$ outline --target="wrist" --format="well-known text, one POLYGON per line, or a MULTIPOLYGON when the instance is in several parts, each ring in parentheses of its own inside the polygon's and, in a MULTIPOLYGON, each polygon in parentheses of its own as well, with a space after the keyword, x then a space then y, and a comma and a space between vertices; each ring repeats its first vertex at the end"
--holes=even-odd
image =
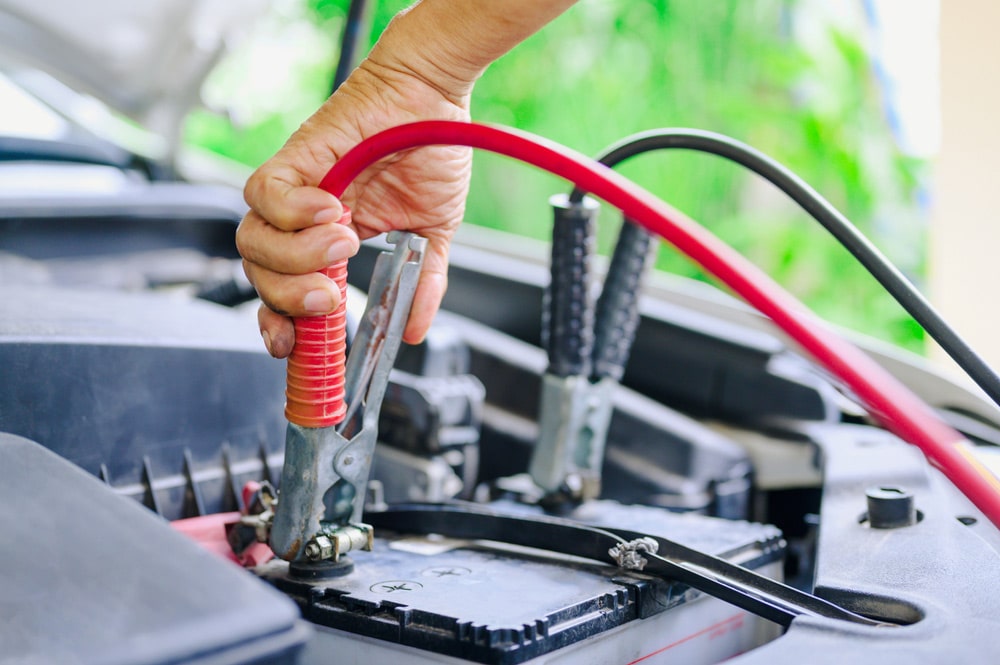
POLYGON ((362 65, 381 78, 394 75, 406 76, 419 81, 438 92, 453 104, 467 109, 473 86, 489 64, 489 60, 478 62, 461 57, 462 48, 454 44, 455 32, 448 17, 436 16, 437 8, 433 3, 421 2, 397 15, 390 23, 362 65))

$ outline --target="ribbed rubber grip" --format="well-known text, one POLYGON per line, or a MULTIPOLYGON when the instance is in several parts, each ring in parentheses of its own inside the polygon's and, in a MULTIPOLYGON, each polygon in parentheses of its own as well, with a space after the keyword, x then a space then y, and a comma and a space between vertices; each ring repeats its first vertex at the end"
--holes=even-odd
MULTIPOLYGON (((346 258, 320 271, 335 282, 340 291, 341 299, 339 307, 329 315, 293 318, 295 326, 295 345, 287 361, 286 400, 285 414, 288 421, 303 427, 317 428, 334 426, 342 421, 345 414, 346 313, 347 262, 346 258)), ((351 220, 350 211, 346 209, 339 223, 348 225, 351 220)))
POLYGON ((545 294, 543 310, 543 345, 548 352, 549 364, 548 372, 556 376, 590 375, 593 344, 593 309, 589 300, 595 222, 599 207, 595 200, 587 199, 579 204, 570 204, 566 195, 557 195, 549 199, 555 213, 552 239, 551 282, 545 294))
POLYGON ((611 378, 621 381, 640 319, 639 308, 639 298, 642 282, 652 255, 651 250, 652 235, 641 227, 626 220, 622 225, 603 289, 596 308, 593 378, 611 378))

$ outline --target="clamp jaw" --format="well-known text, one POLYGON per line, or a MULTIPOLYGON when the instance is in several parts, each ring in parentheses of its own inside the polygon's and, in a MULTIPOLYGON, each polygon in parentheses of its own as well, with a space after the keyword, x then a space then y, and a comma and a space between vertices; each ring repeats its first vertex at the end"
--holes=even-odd
POLYGON ((597 498, 600 494, 604 450, 613 409, 612 401, 617 380, 603 378, 594 383, 584 376, 560 376, 547 373, 542 376, 539 423, 539 436, 529 468, 530 476, 549 498, 564 499, 576 502, 597 498))
POLYGON ((416 288, 427 243, 425 239, 409 233, 393 232, 387 238, 396 248, 378 256, 369 291, 365 312, 353 341, 344 372, 345 403, 339 423, 314 428, 289 421, 279 500, 270 531, 269 544, 277 556, 294 563, 337 562, 344 553, 356 549, 371 550, 373 529, 361 522, 370 470, 376 442, 379 413, 391 370, 398 351, 416 288))

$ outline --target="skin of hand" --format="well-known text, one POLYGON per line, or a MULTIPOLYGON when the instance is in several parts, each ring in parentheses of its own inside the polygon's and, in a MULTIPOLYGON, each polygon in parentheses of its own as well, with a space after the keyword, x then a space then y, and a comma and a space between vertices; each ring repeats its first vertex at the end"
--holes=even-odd
POLYGON ((289 317, 323 315, 339 305, 339 291, 330 279, 315 271, 357 253, 360 240, 394 229, 413 231, 429 239, 425 262, 403 338, 408 344, 422 341, 446 291, 448 245, 463 216, 471 166, 471 151, 452 146, 426 147, 397 154, 367 169, 341 197, 352 212, 351 226, 338 225, 343 210, 341 201, 315 186, 338 159, 360 141, 387 128, 414 121, 432 119, 468 120, 471 89, 488 64, 560 13, 573 1, 509 0, 503 4, 486 0, 425 0, 395 18, 372 51, 341 87, 289 139, 284 146, 249 178, 244 193, 250 210, 239 225, 236 238, 246 274, 263 301, 257 316, 267 351, 277 358, 288 357, 294 344, 294 327, 289 317), (519 14, 508 4, 524 5, 519 14))

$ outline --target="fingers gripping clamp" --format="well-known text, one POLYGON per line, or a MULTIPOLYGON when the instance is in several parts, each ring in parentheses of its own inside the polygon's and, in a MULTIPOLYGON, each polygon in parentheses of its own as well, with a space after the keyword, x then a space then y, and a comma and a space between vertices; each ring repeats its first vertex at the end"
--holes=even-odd
POLYGON ((377 434, 379 412, 416 289, 427 243, 425 239, 409 233, 393 232, 387 238, 396 248, 378 256, 369 289, 366 308, 347 358, 344 379, 345 409, 343 419, 336 425, 314 428, 290 422, 287 431, 285 456, 278 505, 270 535, 270 546, 279 557, 289 561, 317 561, 337 558, 350 549, 371 549, 371 528, 360 523, 377 434))

